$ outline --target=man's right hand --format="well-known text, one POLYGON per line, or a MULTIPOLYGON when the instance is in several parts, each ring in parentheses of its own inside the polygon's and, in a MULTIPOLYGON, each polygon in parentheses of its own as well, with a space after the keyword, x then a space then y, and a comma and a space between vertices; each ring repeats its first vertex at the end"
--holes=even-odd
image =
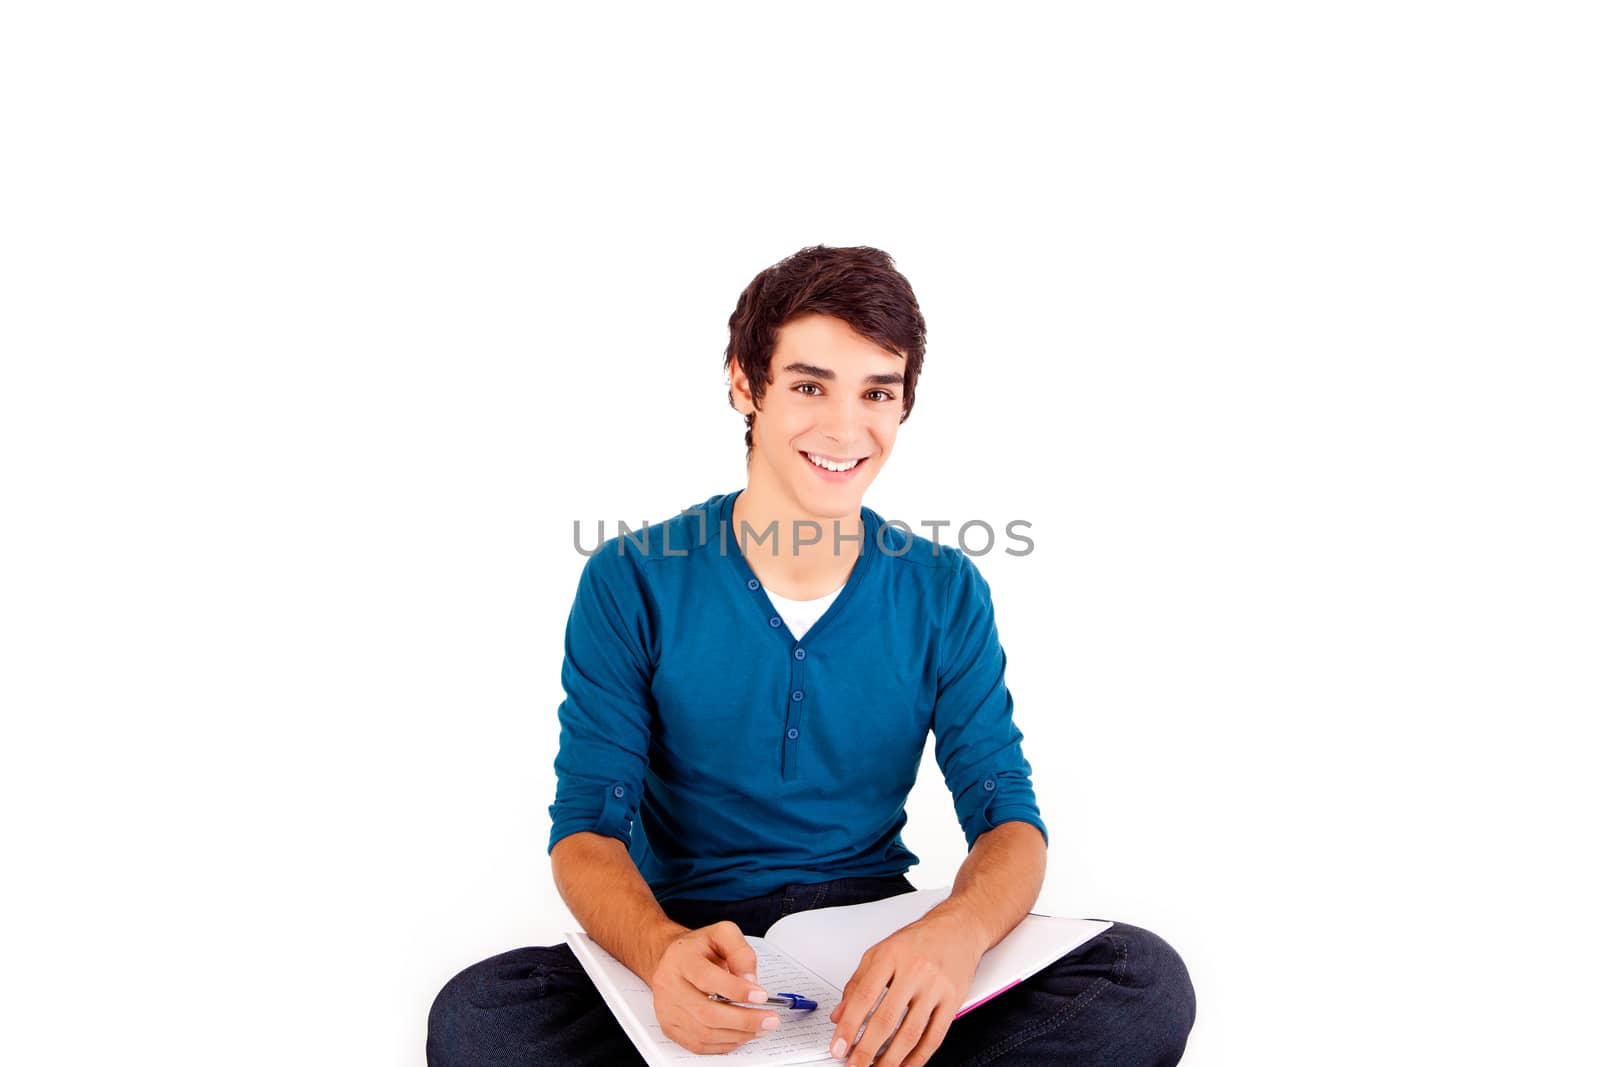
POLYGON ((776 1012, 746 1008, 709 999, 714 993, 734 1001, 761 1002, 767 993, 756 981, 757 956, 734 922, 724 921, 686 932, 672 940, 662 952, 651 978, 656 1019, 669 1038, 695 1053, 725 1053, 777 1027, 780 1018, 776 1012))

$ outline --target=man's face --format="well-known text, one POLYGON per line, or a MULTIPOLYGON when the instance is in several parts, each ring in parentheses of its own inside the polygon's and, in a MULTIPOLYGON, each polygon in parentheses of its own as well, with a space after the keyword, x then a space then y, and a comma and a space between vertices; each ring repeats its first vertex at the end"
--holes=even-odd
MULTIPOLYGON (((904 358, 856 334, 843 319, 811 313, 781 327, 770 367, 772 378, 754 420, 750 476, 753 487, 759 480, 766 495, 790 500, 798 512, 821 518, 857 518, 864 494, 893 449, 902 411, 904 358), (851 469, 835 472, 818 465, 816 459, 851 469)), ((743 411, 752 411, 748 380, 735 364, 732 381, 743 411)))

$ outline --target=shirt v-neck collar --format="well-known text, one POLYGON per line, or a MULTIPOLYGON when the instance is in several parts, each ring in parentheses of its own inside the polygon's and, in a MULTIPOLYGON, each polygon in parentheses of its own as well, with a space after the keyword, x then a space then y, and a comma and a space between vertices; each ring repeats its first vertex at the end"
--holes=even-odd
MULTIPOLYGON (((745 590, 765 626, 789 648, 800 644, 789 629, 740 549, 737 534, 732 521, 734 501, 745 490, 739 489, 724 495, 719 511, 717 541, 718 550, 731 565, 731 571, 745 590)), ((878 515, 863 505, 859 511, 862 522, 862 540, 860 553, 845 582, 823 614, 806 631, 805 642, 812 643, 818 633, 837 625, 834 620, 841 615, 878 562, 878 515)), ((831 536, 831 530, 824 530, 824 538, 831 536)))
POLYGON ((848 576, 840 586, 817 597, 801 600, 786 597, 767 589, 765 591, 769 599, 777 604, 803 611, 808 609, 810 605, 825 601, 830 603, 842 592, 844 584, 848 582, 848 576))

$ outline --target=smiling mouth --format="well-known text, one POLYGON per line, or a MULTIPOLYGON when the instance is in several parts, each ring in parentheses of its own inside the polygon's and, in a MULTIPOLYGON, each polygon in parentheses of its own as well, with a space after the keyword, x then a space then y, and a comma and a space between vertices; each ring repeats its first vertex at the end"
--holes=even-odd
POLYGON ((821 470, 833 473, 847 473, 859 467, 864 461, 864 457, 846 460, 838 460, 812 454, 802 450, 802 455, 815 467, 821 470))

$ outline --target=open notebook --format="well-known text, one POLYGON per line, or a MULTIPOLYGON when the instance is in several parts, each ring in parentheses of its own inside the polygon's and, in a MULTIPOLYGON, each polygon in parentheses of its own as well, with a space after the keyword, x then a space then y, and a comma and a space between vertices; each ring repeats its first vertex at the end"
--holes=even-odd
MULTIPOLYGON (((817 1001, 818 1009, 808 1012, 776 1009, 782 1021, 774 1032, 754 1038, 730 1053, 697 1055, 668 1038, 656 1022, 651 988, 581 931, 567 933, 567 941, 647 1064, 656 1067, 704 1059, 730 1063, 794 1064, 833 1061, 827 1050, 836 1026, 828 1017, 842 998, 842 989, 869 947, 922 916, 949 895, 949 887, 907 893, 864 904, 818 909, 791 914, 774 923, 765 937, 746 937, 758 956, 758 982, 767 992, 793 992, 817 1001)), ((1113 925, 1108 921, 1052 917, 1029 913, 1010 934, 982 957, 961 1015, 1039 971, 1113 925)))

